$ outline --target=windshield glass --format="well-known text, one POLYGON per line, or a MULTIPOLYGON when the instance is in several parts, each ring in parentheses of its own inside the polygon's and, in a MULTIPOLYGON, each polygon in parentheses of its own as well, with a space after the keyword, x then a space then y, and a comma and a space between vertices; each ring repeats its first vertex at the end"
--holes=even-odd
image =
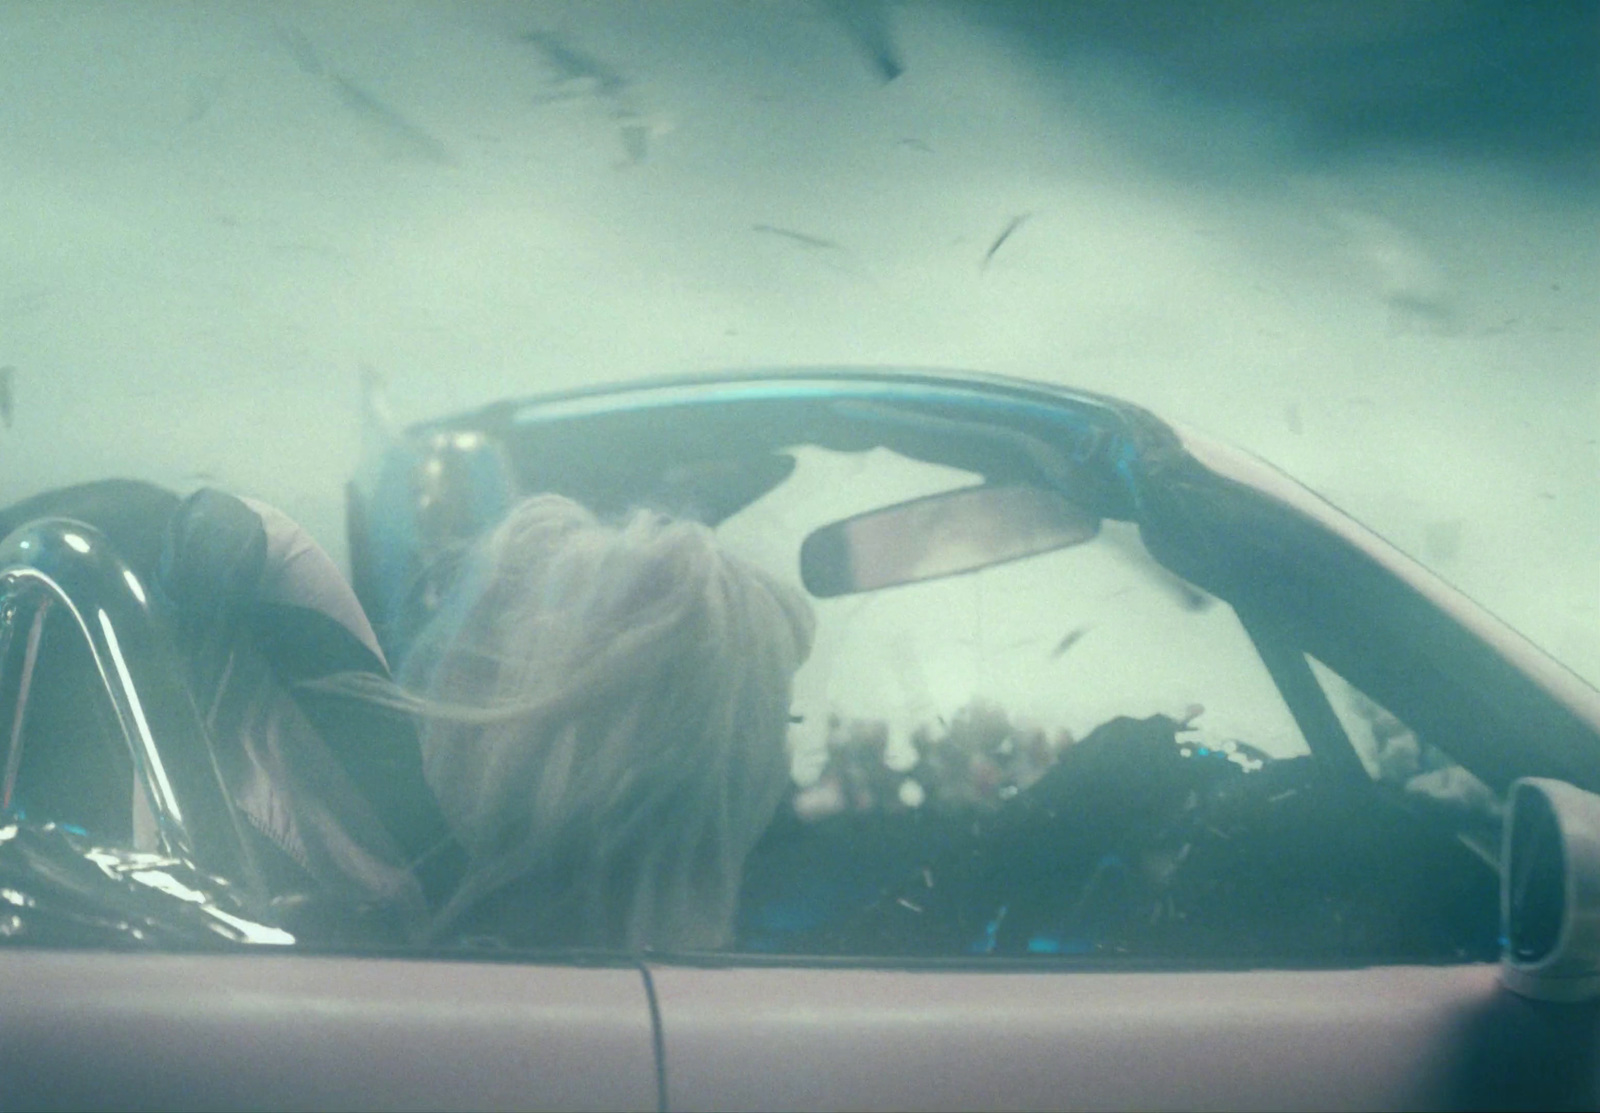
MULTIPOLYGON (((93 502, 140 540, 121 555, 160 604, 189 571, 210 592, 251 561, 271 607, 308 605, 273 577, 319 547, 359 597, 328 612, 342 631, 315 643, 316 680, 404 667, 414 636, 480 568, 470 555, 517 497, 575 491, 607 522, 667 491, 714 498, 671 504, 770 579, 793 634, 780 655, 794 681, 783 817, 848 814, 855 751, 894 812, 930 803, 980 811, 1028 790, 1069 746, 1122 715, 1169 724, 1165 740, 1239 770, 1305 768, 1320 740, 1229 604, 1154 560, 1137 519, 1132 447, 1118 460, 1103 441, 1037 446, 1023 419, 985 411, 914 438, 881 413, 837 410, 875 432, 738 438, 661 440, 658 474, 607 474, 629 445, 564 443, 515 475, 498 437, 522 418, 485 406, 554 391, 725 369, 922 367, 996 373, 1118 398, 1271 461, 1492 610, 1588 683, 1600 682, 1600 315, 1600 4, 1446 4, 815 0, 639 2, 52 4, 0 1, 0 506, 36 505, 103 524, 47 493, 106 478, 144 481, 161 514, 139 524, 127 501, 93 502), (1039 500, 1095 452, 1096 499, 1114 486, 1128 506, 1082 508, 1082 532, 994 567, 954 562, 923 582, 819 600, 802 595, 798 553, 806 537, 855 515, 976 485, 1017 486, 1039 500), (948 782, 910 775, 945 750, 963 750, 948 782), (231 550, 178 527, 223 522, 231 550)), ((248 693, 224 648, 246 618, 178 599, 174 629, 200 647, 184 674, 206 728, 266 722, 327 764, 329 814, 361 810, 363 893, 438 904, 428 873, 411 874, 461 817, 435 814, 410 736, 378 772, 348 764, 336 740, 361 733, 305 693, 299 641, 263 642, 248 693), (417 826, 385 831, 387 799, 417 826)), ((267 746, 221 776, 256 827, 279 839, 284 871, 343 877, 338 838, 279 832, 266 784, 302 759, 267 746)), ((132 799, 131 842, 176 852, 121 764, 82 800, 132 799)), ((1068 901, 1013 946, 1111 946, 1068 901)), ((66 695, 57 711, 100 747, 138 725, 66 695)), ((1372 720, 1343 705, 1330 737, 1375 769, 1372 720)), ((1416 722, 1417 775, 1455 768, 1447 732, 1416 722)), ((27 612, 0 651, 7 676, 32 676, 27 612)), ((58 674, 117 678, 109 663, 50 657, 58 674)), ((36 811, 54 783, 23 766, 36 811)), ((537 428, 515 450, 544 451, 537 428)))

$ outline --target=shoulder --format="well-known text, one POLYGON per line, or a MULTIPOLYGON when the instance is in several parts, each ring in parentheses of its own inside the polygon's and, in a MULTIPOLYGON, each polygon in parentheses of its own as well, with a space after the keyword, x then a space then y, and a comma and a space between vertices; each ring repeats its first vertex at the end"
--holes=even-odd
POLYGON ((248 496, 237 500, 254 514, 264 534, 265 554, 257 597, 267 607, 281 607, 322 617, 355 641, 375 660, 379 671, 387 672, 387 664, 371 625, 350 584, 329 555, 301 525, 278 508, 248 496))

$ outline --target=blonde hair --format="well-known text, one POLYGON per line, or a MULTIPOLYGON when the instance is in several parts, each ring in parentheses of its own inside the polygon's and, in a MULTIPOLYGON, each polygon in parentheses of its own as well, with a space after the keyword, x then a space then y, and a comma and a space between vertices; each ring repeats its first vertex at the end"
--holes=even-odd
POLYGON ((731 932, 744 861, 774 813, 789 781, 785 741, 792 675, 809 653, 813 619, 803 596, 721 549, 706 526, 640 511, 613 528, 567 498, 547 495, 524 500, 486 539, 406 662, 399 679, 421 699, 424 775, 470 860, 464 881, 438 918, 441 931, 508 887, 530 887, 525 906, 535 938, 634 949, 686 950, 721 946, 731 932))

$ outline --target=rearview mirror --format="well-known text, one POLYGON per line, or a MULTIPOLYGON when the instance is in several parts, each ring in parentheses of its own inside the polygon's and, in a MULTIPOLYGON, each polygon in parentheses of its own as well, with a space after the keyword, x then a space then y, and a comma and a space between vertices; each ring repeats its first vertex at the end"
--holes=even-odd
POLYGON ((825 598, 954 575, 1082 543, 1098 535, 1100 519, 1058 493, 1038 487, 985 485, 946 492, 875 510, 822 527, 807 537, 801 548, 801 576, 810 594, 825 598))
POLYGON ((1600 796, 1556 780, 1527 777, 1513 784, 1505 827, 1502 884, 1502 980, 1507 987, 1522 996, 1551 1001, 1575 1001, 1600 997, 1600 796))

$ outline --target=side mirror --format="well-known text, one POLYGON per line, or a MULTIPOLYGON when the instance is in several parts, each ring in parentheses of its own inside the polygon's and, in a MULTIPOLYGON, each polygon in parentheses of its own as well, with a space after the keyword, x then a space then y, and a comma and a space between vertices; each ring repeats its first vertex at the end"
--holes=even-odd
POLYGON ((1600 796, 1552 779, 1526 778, 1513 784, 1505 826, 1502 885, 1502 981, 1513 993, 1540 1000, 1570 1002, 1600 997, 1600 796))
POLYGON ((940 493, 868 512, 822 527, 808 536, 801 547, 801 576, 808 591, 820 599, 959 574, 1089 541, 1100 531, 1100 518, 1055 491, 1037 487, 984 485, 940 493))

